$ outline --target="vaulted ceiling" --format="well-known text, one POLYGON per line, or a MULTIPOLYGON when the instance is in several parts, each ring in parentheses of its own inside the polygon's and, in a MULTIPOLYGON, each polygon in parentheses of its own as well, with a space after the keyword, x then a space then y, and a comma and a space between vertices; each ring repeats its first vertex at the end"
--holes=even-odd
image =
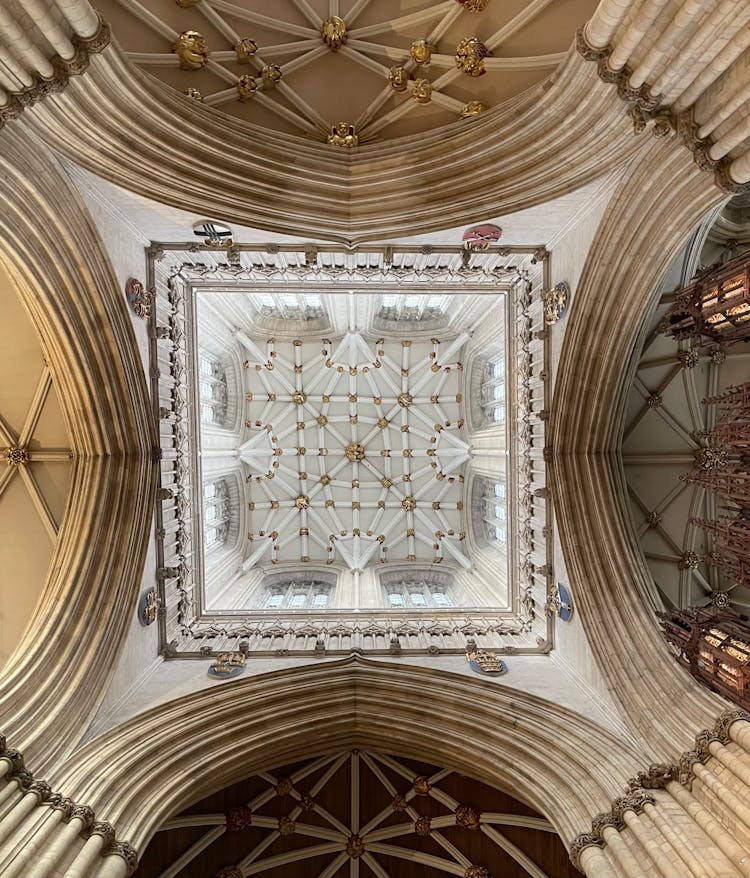
POLYGON ((563 846, 549 823, 519 799, 460 774, 431 765, 380 753, 356 750, 310 759, 260 773, 196 803, 166 823, 150 843, 135 874, 136 878, 202 878, 239 865, 243 876, 260 875, 276 878, 303 875, 331 878, 430 878, 440 875, 480 878, 571 878, 578 873, 569 862, 563 846))
POLYGON ((444 0, 440 2, 389 0, 278 0, 270 6, 260 0, 139 0, 104 0, 99 4, 117 39, 137 66, 205 106, 241 117, 267 130, 294 133, 323 142, 341 120, 353 125, 360 142, 411 135, 457 121, 469 126, 474 115, 496 106, 545 79, 562 63, 576 30, 595 9, 595 0, 516 0, 512 3, 482 0, 444 0), (461 41, 475 38, 486 46, 487 58, 480 51, 471 73, 459 69, 455 57, 461 41), (182 60, 173 50, 182 33, 197 33, 205 45, 187 36, 182 60))
MULTIPOLYGON (((739 343, 722 350, 717 345, 680 342, 659 332, 659 327, 673 297, 668 287, 650 318, 627 411, 622 451, 633 521, 658 594, 653 594, 657 606, 662 600, 667 607, 684 607, 724 602, 727 593, 733 604, 744 610, 750 603, 745 591, 726 579, 717 567, 706 562, 713 546, 712 537, 691 519, 717 519, 723 501, 714 493, 684 480, 686 474, 710 473, 717 462, 707 450, 708 441, 700 435, 715 426, 716 408, 704 401, 747 379, 750 362, 750 343, 739 343)), ((727 255, 746 249, 750 241, 746 194, 731 200, 719 214, 705 220, 711 226, 691 239, 702 245, 693 257, 705 268, 727 255)), ((674 265, 665 284, 679 283, 674 265)))
POLYGON ((43 588, 64 513, 72 472, 70 444, 51 375, 36 332, 15 291, 13 281, 0 268, 0 307, 3 313, 2 338, 0 345, 0 475, 0 548, 0 666, 19 642, 43 588))

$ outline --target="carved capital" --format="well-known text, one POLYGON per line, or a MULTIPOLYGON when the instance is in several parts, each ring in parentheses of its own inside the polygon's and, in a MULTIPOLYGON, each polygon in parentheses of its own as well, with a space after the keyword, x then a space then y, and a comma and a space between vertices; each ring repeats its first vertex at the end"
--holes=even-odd
POLYGON ((51 786, 45 780, 33 780, 29 785, 27 792, 36 794, 39 803, 41 803, 49 800, 52 794, 51 786))
POLYGON ((688 751, 683 753, 679 761, 679 772, 678 779, 681 784, 691 787, 693 776, 692 766, 696 763, 702 763, 703 759, 702 754, 696 751, 688 751))
POLYGON ((637 789, 631 791, 623 796, 617 798, 613 804, 613 812, 618 818, 624 822, 624 813, 627 811, 632 811, 636 814, 640 814, 643 810, 646 804, 655 804, 655 798, 652 793, 648 792, 644 789, 637 789))
POLYGON ((23 791, 27 791, 34 781, 33 775, 24 768, 18 771, 14 774, 14 778, 17 782, 23 791))
POLYGON ((585 25, 581 25, 576 32, 576 50, 586 61, 598 61, 604 58, 608 58, 613 48, 609 45, 603 48, 595 48, 590 45, 585 34, 585 25))
POLYGON ((573 840, 570 847, 569 856, 572 863, 576 868, 580 870, 580 856, 583 850, 591 846, 596 846, 601 848, 603 844, 598 835, 591 833, 582 833, 573 840))
POLYGON ((739 194, 750 191, 750 184, 746 183, 738 183, 731 177, 730 170, 731 161, 724 159, 715 165, 714 178, 717 186, 727 193, 734 194, 739 194))
POLYGON ((92 826, 93 826, 95 818, 94 810, 88 806, 76 806, 73 811, 71 817, 76 818, 82 821, 83 825, 82 831, 87 833, 92 826))
POLYGON ((75 802, 70 798, 62 796, 58 794, 54 794, 50 801, 51 806, 56 810, 61 810, 63 813, 63 821, 68 822, 75 812, 76 808, 75 802))
POLYGON ((127 866, 127 875, 130 876, 135 872, 138 864, 138 854, 134 847, 128 843, 115 841, 110 845, 107 853, 110 857, 115 855, 121 857, 125 862, 127 866))
POLYGON ((2 757, 9 761, 10 765, 9 777, 13 777, 19 772, 25 770, 25 768, 22 754, 17 750, 11 748, 4 750, 2 757))
POLYGON ((727 744, 730 739, 729 731, 731 726, 734 722, 741 721, 750 722, 750 713, 738 708, 731 708, 724 711, 720 714, 714 727, 714 731, 720 743, 727 744))
POLYGON ((115 841, 115 829, 111 824, 101 821, 95 821, 91 826, 89 836, 98 835, 102 836, 103 842, 102 853, 108 853, 115 841))
POLYGON ((625 824, 621 815, 611 812, 601 813, 595 816, 592 821, 592 830, 599 838, 603 840, 603 832, 607 827, 611 827, 619 832, 624 828, 625 824))
POLYGON ((695 739, 695 750, 701 757, 701 761, 705 761, 710 756, 709 746, 711 742, 719 742, 720 740, 719 736, 714 729, 707 729, 700 732, 695 739))

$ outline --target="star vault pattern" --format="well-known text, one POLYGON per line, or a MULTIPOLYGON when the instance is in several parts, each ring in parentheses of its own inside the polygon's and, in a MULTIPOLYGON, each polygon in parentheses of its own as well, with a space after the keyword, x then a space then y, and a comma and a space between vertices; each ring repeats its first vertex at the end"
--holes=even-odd
POLYGON ((464 552, 464 468, 471 451, 464 437, 461 351, 468 335, 445 341, 369 341, 352 331, 336 342, 324 338, 320 347, 309 340, 259 342, 241 333, 239 339, 246 351, 246 437, 239 450, 246 472, 250 550, 243 566, 246 571, 268 560, 343 564, 358 571, 373 563, 393 561, 441 563, 445 558, 467 568, 471 566, 464 552))

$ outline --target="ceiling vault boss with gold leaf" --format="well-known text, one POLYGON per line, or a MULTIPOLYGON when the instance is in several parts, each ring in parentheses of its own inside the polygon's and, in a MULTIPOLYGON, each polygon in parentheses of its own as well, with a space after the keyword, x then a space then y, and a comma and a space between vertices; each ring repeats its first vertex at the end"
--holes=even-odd
POLYGON ((750 662, 747 477, 750 319, 750 6, 742 0, 120 0, 0 0, 0 291, 4 336, 0 351, 0 878, 285 878, 296 869, 319 878, 574 878, 749 878, 750 662))

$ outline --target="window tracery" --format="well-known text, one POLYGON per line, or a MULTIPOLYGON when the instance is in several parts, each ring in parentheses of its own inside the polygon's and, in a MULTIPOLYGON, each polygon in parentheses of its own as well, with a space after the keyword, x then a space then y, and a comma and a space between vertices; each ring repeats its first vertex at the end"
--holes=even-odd
POLYGON ((226 371, 220 360, 202 351, 199 358, 199 381, 200 415, 202 423, 223 426, 226 422, 228 414, 228 403, 229 397, 226 371))
POLYGON ((321 298, 319 294, 285 293, 264 292, 255 294, 254 300, 260 316, 271 318, 301 321, 310 321, 322 318, 325 314, 321 298))
POLYGON ((266 586, 263 608, 268 609, 290 609, 294 610, 307 609, 326 609, 330 604, 333 588, 330 583, 312 579, 295 579, 276 583, 266 586))
POLYGON ((430 582, 424 579, 414 578, 405 578, 399 581, 389 583, 385 587, 388 606, 394 608, 418 607, 422 608, 429 607, 448 608, 455 605, 450 587, 438 582, 430 582))
POLYGON ((480 396, 480 405, 486 422, 499 424, 505 422, 505 396, 506 378, 504 354, 500 353, 485 363, 482 373, 480 396))
POLYGON ((204 545, 206 549, 225 543, 229 537, 231 516, 229 488, 225 479, 204 483, 203 491, 204 545))

